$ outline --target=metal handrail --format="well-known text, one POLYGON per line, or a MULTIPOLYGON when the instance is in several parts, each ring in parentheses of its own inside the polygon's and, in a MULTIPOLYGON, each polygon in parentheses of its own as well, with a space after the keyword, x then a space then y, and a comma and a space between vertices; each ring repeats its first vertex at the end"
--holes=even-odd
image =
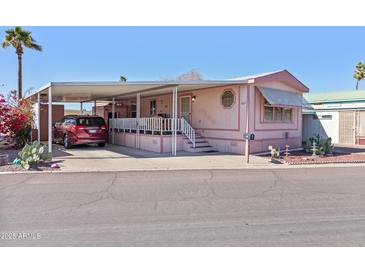
POLYGON ((149 131, 153 133, 151 134, 159 133, 162 135, 166 132, 173 132, 174 128, 174 121, 176 126, 176 131, 183 133, 192 143, 195 148, 195 131, 193 127, 183 118, 173 118, 151 117, 143 117, 141 118, 114 118, 109 119, 109 127, 111 131, 113 129, 119 131, 130 131, 134 130, 145 131, 143 132, 149 131))
POLYGON ((185 118, 182 117, 180 120, 181 120, 181 130, 187 138, 191 141, 194 148, 195 148, 195 129, 187 122, 185 118))

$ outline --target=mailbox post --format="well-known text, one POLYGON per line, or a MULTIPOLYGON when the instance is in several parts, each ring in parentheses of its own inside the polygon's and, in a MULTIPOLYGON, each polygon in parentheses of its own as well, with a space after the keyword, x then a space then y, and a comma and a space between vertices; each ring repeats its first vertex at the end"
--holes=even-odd
POLYGON ((247 165, 249 162, 250 146, 250 141, 255 139, 255 135, 252 133, 245 133, 244 136, 243 136, 246 141, 245 149, 246 151, 245 150, 246 161, 247 165))

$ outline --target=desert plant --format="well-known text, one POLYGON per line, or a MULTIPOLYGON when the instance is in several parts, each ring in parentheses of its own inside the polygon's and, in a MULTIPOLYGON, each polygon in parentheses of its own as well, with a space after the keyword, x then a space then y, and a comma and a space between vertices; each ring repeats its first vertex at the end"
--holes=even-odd
POLYGON ((305 151, 305 152, 310 153, 312 152, 313 146, 313 142, 315 142, 316 146, 317 149, 320 141, 320 135, 318 134, 316 135, 315 135, 304 141, 303 142, 303 147, 305 151))
POLYGON ((332 154, 333 150, 333 146, 334 147, 332 143, 332 139, 330 138, 323 138, 325 139, 321 139, 319 143, 319 154, 323 155, 332 154))
POLYGON ((315 154, 318 155, 323 155, 332 154, 333 150, 332 138, 321 138, 319 134, 316 135, 303 142, 303 147, 306 153, 312 153, 313 151, 313 143, 314 141, 316 145, 315 154))
POLYGON ((280 149, 277 149, 272 146, 269 146, 268 149, 270 150, 271 158, 276 159, 280 157, 280 149))
POLYGON ((38 143, 38 142, 34 142, 31 144, 26 144, 23 148, 18 154, 21 166, 25 169, 29 169, 31 165, 37 165, 41 162, 45 161, 50 160, 52 159, 52 155, 48 151, 47 146, 38 143))

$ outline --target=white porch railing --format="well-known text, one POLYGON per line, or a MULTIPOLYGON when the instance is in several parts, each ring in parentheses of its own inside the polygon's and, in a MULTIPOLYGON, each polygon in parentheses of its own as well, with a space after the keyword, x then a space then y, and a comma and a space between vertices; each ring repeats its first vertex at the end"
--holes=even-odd
POLYGON ((180 122, 181 132, 183 132, 186 137, 191 141, 194 148, 195 148, 195 130, 184 118, 180 118, 180 122))
MULTIPOLYGON (((122 132, 129 131, 129 132, 138 130, 141 132, 155 134, 161 134, 172 133, 174 130, 174 118, 150 117, 145 117, 141 118, 121 118, 109 119, 109 130, 113 129, 119 132, 124 131, 122 132)), ((195 131, 193 127, 183 118, 176 118, 175 121, 176 127, 176 131, 184 134, 192 143, 195 148, 195 131)))

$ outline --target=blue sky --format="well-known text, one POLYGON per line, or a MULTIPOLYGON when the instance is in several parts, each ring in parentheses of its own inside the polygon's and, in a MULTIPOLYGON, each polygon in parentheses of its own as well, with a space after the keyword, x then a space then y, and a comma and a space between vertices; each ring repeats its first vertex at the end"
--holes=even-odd
MULTIPOLYGON (((365 61, 365 27, 24 27, 33 32, 33 36, 44 49, 41 53, 25 49, 23 60, 23 89, 36 88, 52 81, 109 81, 118 80, 120 75, 124 75, 130 80, 158 80, 174 77, 193 68, 199 69, 206 79, 221 79, 282 69, 286 68, 307 85, 314 92, 354 89, 355 83, 352 75, 355 64, 359 61, 365 61)), ((17 59, 13 48, 0 49, 0 91, 4 92, 17 87, 17 59)), ((2 40, 7 27, 0 27, 0 39, 2 40)), ((359 85, 365 89, 365 81, 359 85)))

